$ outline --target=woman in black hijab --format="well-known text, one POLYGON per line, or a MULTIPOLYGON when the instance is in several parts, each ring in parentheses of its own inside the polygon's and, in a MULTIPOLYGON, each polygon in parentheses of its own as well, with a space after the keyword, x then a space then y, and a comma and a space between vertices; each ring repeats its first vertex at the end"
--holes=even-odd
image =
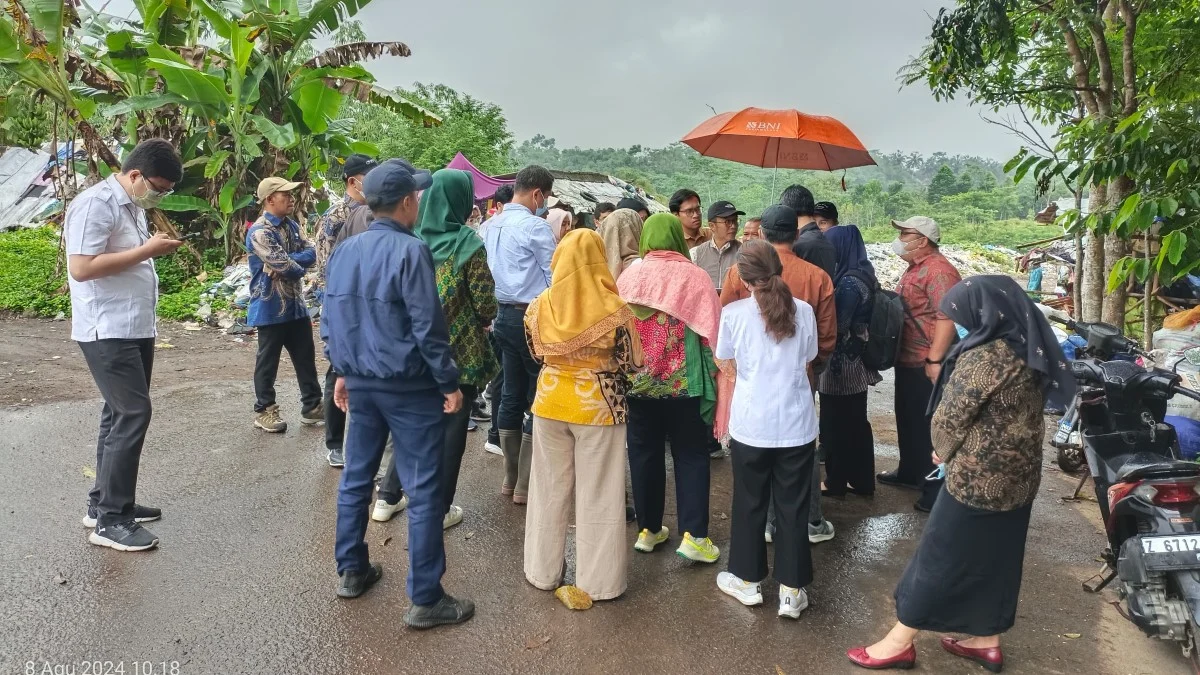
POLYGON ((1044 426, 1041 414, 1047 399, 1064 400, 1074 395, 1075 382, 1047 320, 1013 279, 999 274, 965 279, 948 292, 938 308, 967 333, 945 357, 930 405, 935 464, 945 464, 946 483, 935 504, 918 547, 895 592, 898 622, 882 641, 847 652, 854 664, 873 669, 911 667, 917 657, 913 642, 920 629, 966 634, 970 639, 941 638, 945 651, 978 663, 995 673, 1004 667, 999 636, 1014 625, 1031 506, 1040 483, 1044 426))

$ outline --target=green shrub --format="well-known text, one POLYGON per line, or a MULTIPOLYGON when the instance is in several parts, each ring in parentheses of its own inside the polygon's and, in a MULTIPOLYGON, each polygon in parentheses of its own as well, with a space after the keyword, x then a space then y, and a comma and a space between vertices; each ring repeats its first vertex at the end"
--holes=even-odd
POLYGON ((187 281, 181 288, 171 293, 162 293, 160 285, 160 292, 157 310, 157 314, 160 318, 179 321, 187 321, 196 319, 195 313, 200 301, 200 297, 205 285, 192 279, 187 281))
POLYGON ((55 275, 59 236, 53 227, 19 230, 0 234, 0 309, 20 313, 31 310, 41 316, 56 316, 59 312, 70 313, 70 298, 68 293, 58 293, 65 283, 65 274, 55 275))

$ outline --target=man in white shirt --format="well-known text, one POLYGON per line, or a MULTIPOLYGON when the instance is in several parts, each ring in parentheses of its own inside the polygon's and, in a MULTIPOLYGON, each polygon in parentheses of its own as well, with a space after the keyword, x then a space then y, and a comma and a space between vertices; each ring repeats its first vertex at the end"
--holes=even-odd
POLYGON ((167 140, 153 139, 141 143, 127 156, 120 172, 76 195, 66 212, 63 229, 72 306, 72 339, 78 342, 104 401, 97 447, 96 479, 82 524, 94 530, 88 535, 90 543, 123 551, 140 551, 156 547, 159 539, 139 524, 160 519, 162 511, 134 503, 140 458, 151 415, 149 391, 154 352, 158 280, 152 258, 173 253, 183 243, 160 233, 150 236, 145 212, 173 190, 183 171, 179 155, 167 140))

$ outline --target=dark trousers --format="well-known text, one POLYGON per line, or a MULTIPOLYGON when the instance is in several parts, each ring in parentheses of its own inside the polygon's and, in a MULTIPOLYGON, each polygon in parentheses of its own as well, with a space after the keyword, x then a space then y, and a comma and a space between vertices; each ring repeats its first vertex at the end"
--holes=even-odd
MULTIPOLYGON (((444 414, 445 432, 443 447, 441 479, 444 507, 442 511, 443 516, 452 505, 467 441, 470 410, 469 402, 474 400, 478 389, 474 385, 460 384, 464 403, 458 412, 451 414, 444 414)), ((396 462, 392 462, 379 486, 378 496, 392 504, 398 503, 402 491, 401 481, 396 466, 396 462)), ((398 457, 399 453, 394 453, 393 457, 398 457)))
POLYGON ((366 570, 369 564, 368 546, 365 539, 375 475, 378 470, 389 430, 398 441, 394 446, 395 465, 409 496, 408 515, 408 541, 409 563, 406 591, 415 605, 431 605, 444 595, 440 582, 446 567, 442 527, 443 520, 441 471, 444 440, 443 397, 438 391, 390 392, 350 388, 348 393, 351 412, 345 450, 346 463, 341 478, 338 495, 335 552, 338 573, 366 570))
POLYGON ((497 423, 500 430, 522 430, 526 433, 532 433, 532 418, 527 415, 534 399, 540 367, 530 354, 524 326, 525 305, 501 304, 494 325, 493 332, 501 350, 504 380, 499 413, 497 423))
MULTIPOLYGON (((498 420, 503 388, 503 367, 485 389, 485 396, 489 399, 491 418, 491 425, 488 431, 488 442, 499 445, 499 429, 498 420)), ((494 352, 499 363, 503 364, 503 354, 495 338, 494 332, 489 332, 488 341, 494 352)))
POLYGON ((849 490, 862 495, 873 494, 875 483, 875 461, 872 429, 867 414, 867 391, 859 394, 847 395, 820 394, 820 438, 828 453, 826 461, 826 489, 830 495, 843 495, 849 490))
POLYGON ((673 458, 679 531, 691 534, 695 539, 708 537, 710 477, 710 460, 706 434, 707 426, 700 415, 700 398, 651 399, 629 397, 628 402, 627 440, 634 505, 639 528, 656 533, 661 529, 665 504, 666 471, 665 466, 665 444, 669 440, 673 458))
POLYGON ((149 390, 154 356, 154 338, 140 339, 107 339, 78 343, 99 391, 105 401, 102 408, 97 446, 96 480, 89 494, 89 506, 95 506, 98 512, 97 525, 104 526, 132 520, 140 459, 152 412, 149 390))
POLYGON ((766 545, 763 535, 766 523, 768 503, 773 503, 776 520, 776 529, 773 540, 775 558, 774 576, 779 583, 794 588, 804 588, 813 581, 812 562, 807 524, 810 499, 814 499, 811 489, 815 459, 815 442, 803 446, 784 448, 755 448, 731 439, 731 452, 733 479, 733 493, 729 571, 746 582, 760 582, 766 578, 768 571, 766 545))
POLYGON ((339 450, 343 448, 346 423, 346 414, 333 403, 333 396, 338 375, 331 366, 326 371, 323 401, 325 420, 325 441, 327 450, 339 450))
POLYGON ((256 398, 255 411, 260 412, 275 404, 276 396, 275 385, 281 351, 286 348, 294 368, 301 393, 302 410, 306 412, 316 409, 322 400, 322 392, 315 365, 315 348, 313 340, 311 321, 308 317, 287 322, 257 327, 258 345, 254 375, 254 381, 256 398))
POLYGON ((902 481, 923 486, 921 501, 928 506, 932 506, 943 481, 928 481, 924 479, 936 468, 931 459, 933 448, 931 436, 930 418, 927 414, 927 408, 933 392, 933 384, 926 375, 923 367, 909 368, 896 366, 895 371, 895 399, 894 403, 900 460, 897 475, 902 481))

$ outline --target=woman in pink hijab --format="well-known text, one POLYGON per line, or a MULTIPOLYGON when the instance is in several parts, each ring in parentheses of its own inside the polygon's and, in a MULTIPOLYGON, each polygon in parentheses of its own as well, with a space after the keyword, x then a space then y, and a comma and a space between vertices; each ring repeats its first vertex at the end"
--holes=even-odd
POLYGON ((572 216, 568 211, 557 208, 551 208, 545 217, 551 228, 557 242, 562 240, 566 233, 572 229, 572 224, 573 220, 572 216))

